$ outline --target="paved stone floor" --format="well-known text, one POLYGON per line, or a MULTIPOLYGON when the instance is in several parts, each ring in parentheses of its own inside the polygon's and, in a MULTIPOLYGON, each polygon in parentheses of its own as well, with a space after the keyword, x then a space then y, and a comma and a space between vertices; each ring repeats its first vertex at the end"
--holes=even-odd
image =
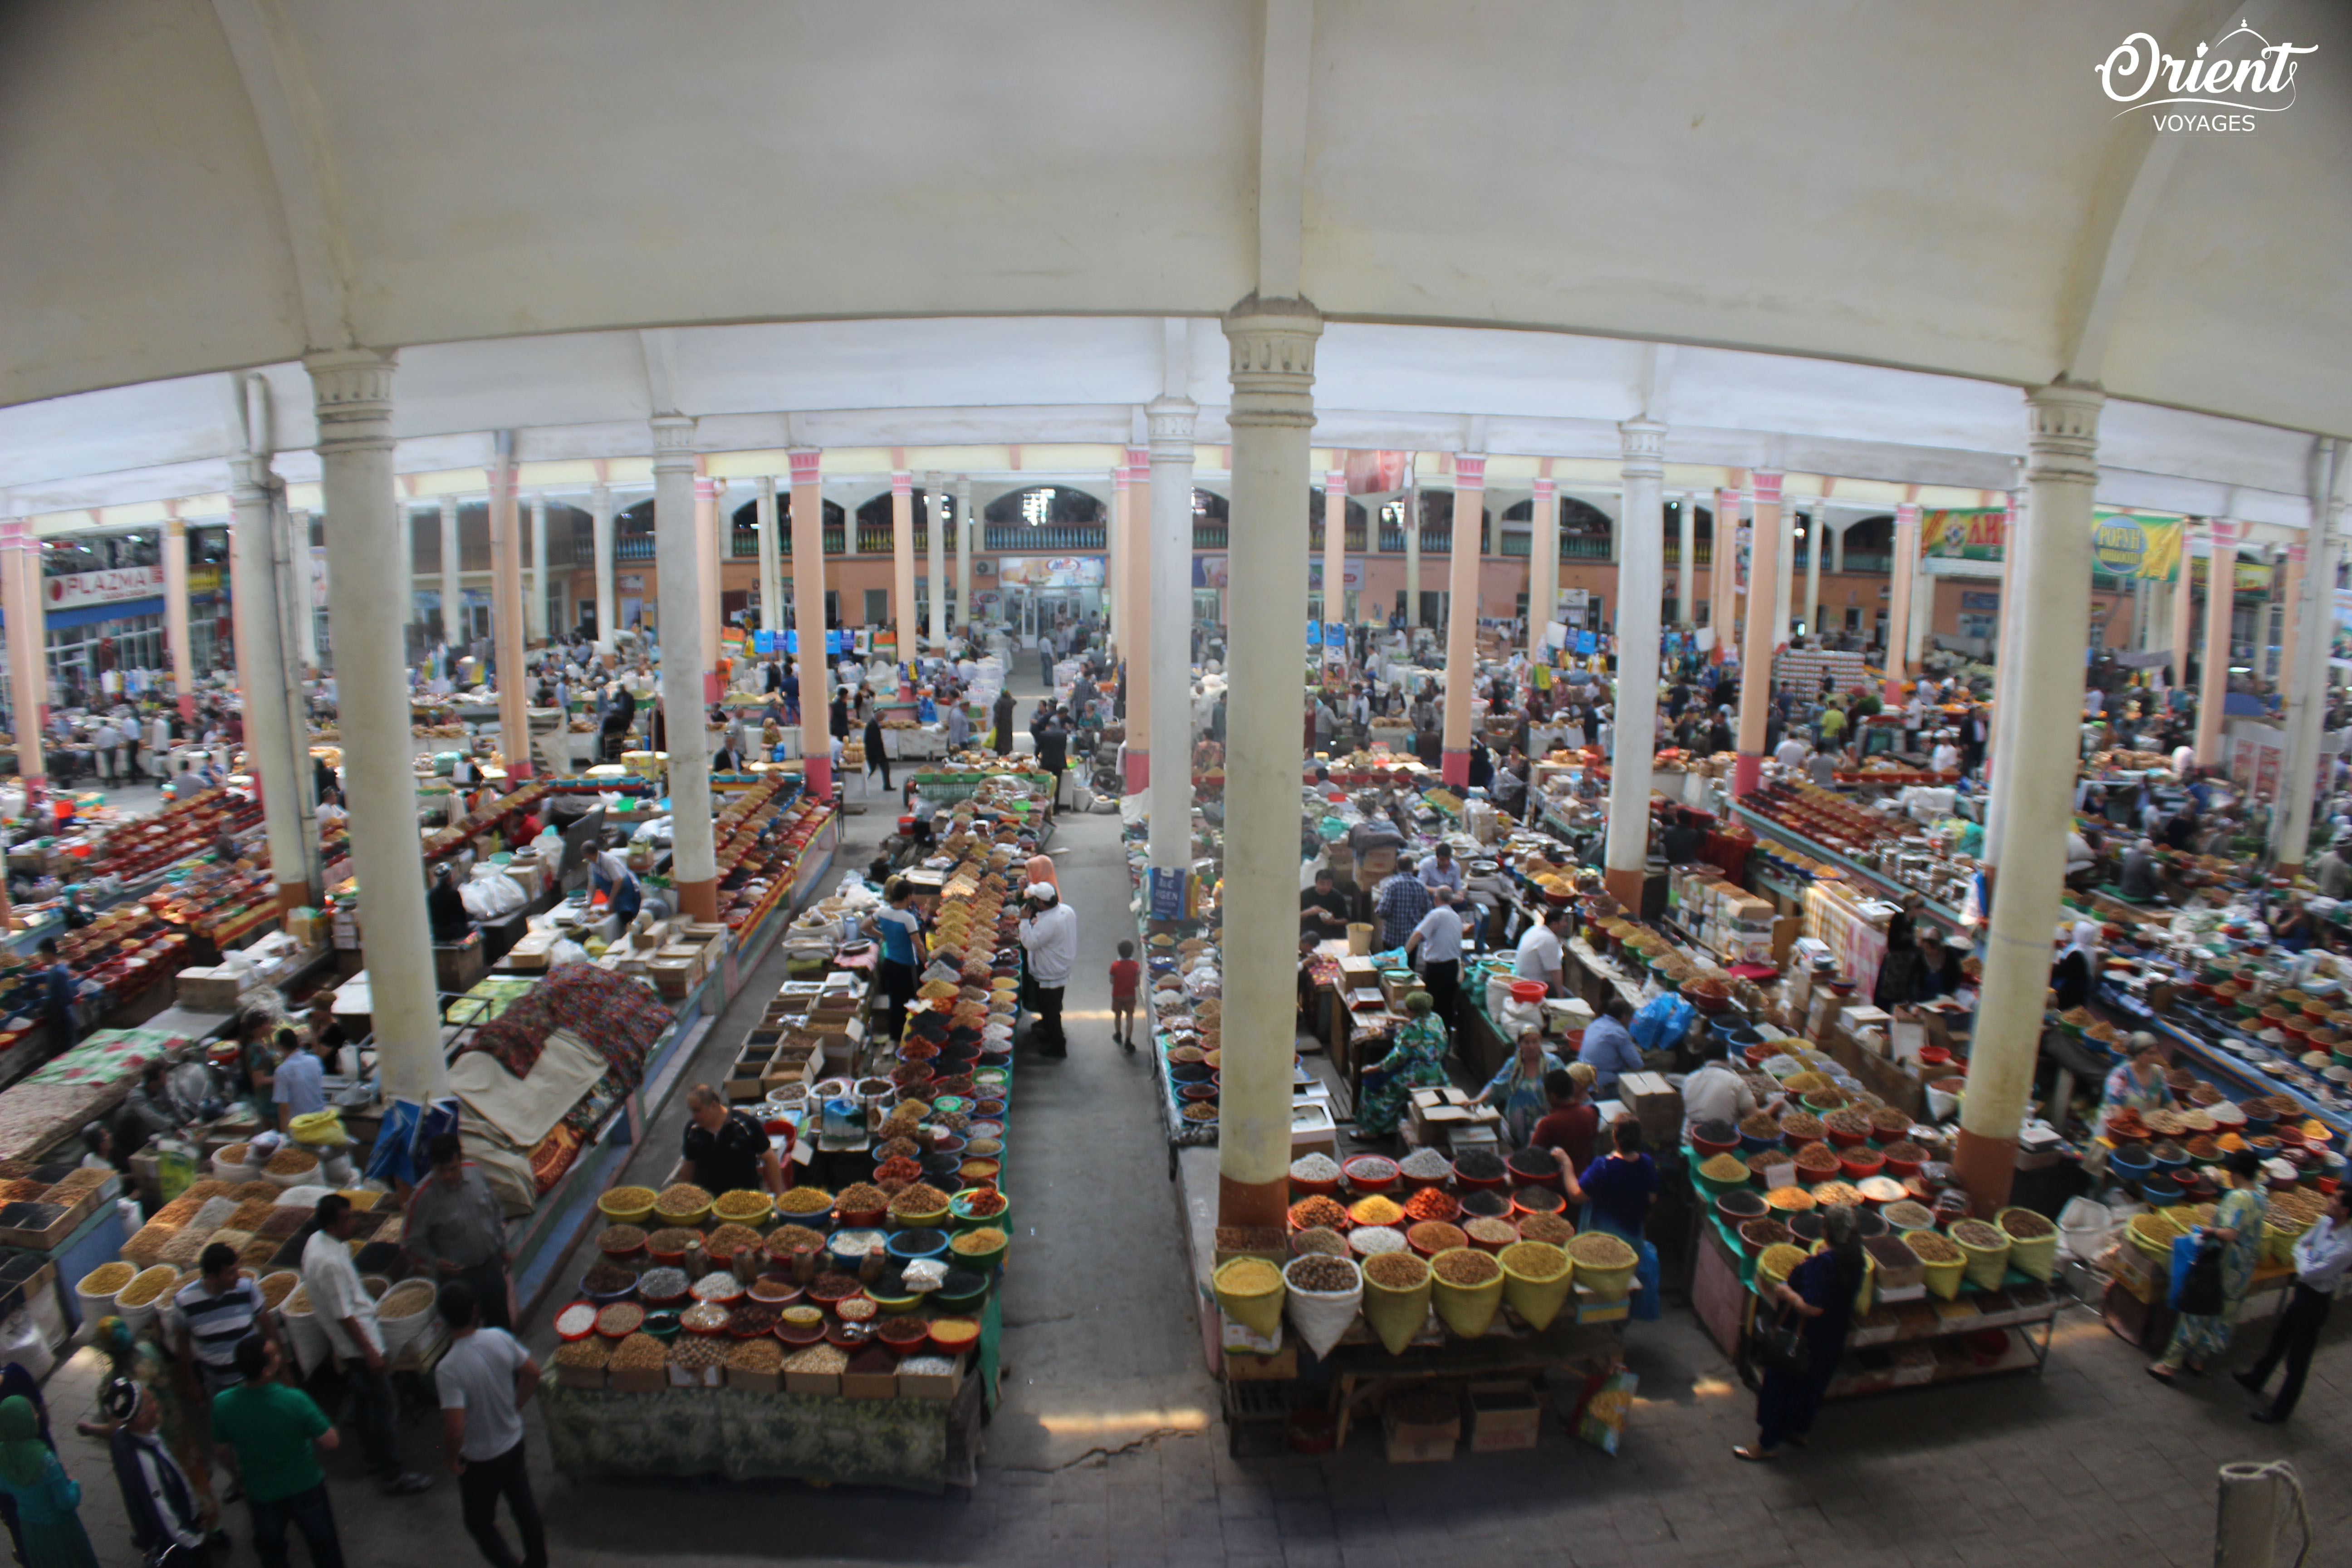
MULTIPOLYGON (((2294 1426, 2282 1432, 2246 1421, 2249 1401, 2218 1374, 2170 1392, 2141 1374, 2144 1359, 2081 1310, 2064 1317, 2046 1376, 1886 1396, 1831 1410, 1808 1450, 1769 1467, 1736 1463, 1728 1448, 1751 1436, 1752 1402, 1684 1308, 1629 1331, 1630 1360, 1643 1384, 1621 1455, 1608 1458, 1548 1422, 1538 1449, 1392 1468, 1369 1423, 1335 1456, 1237 1461, 1228 1458, 1213 1386, 1202 1370, 1171 1194, 1141 1058, 1109 1046, 1105 970, 1128 919, 1115 817, 1066 817, 1054 851, 1066 893, 1084 918, 1066 1063, 1024 1061, 1009 1184, 1024 1234, 1006 1289, 1005 1379, 975 1491, 936 1498, 790 1485, 571 1484, 552 1475, 535 1439, 534 1479, 557 1563, 719 1564, 781 1556, 825 1562, 1312 1565, 1431 1568, 1513 1562, 1894 1568, 2203 1563, 2210 1561, 2216 1468, 2228 1460, 2291 1458, 2309 1488, 2320 1562, 2341 1562, 2352 1532, 2352 1350, 2331 1334, 2294 1426)), ((430 1420, 405 1427, 411 1462, 443 1477, 430 1494, 387 1501, 363 1483, 349 1444, 331 1469, 347 1560, 357 1567, 475 1562, 430 1420)), ((107 1564, 131 1561, 102 1448, 69 1434, 94 1393, 95 1370, 83 1354, 50 1384, 67 1465, 86 1488, 82 1513, 107 1564)), ((714 1069, 780 970, 772 963, 709 1037, 702 1062, 714 1069)), ((674 1155, 684 1110, 677 1103, 658 1122, 629 1176, 657 1179, 674 1155)), ((864 863, 886 825, 880 810, 853 818, 845 866, 864 863)), ((253 1561, 241 1508, 230 1510, 236 1563, 253 1561)))

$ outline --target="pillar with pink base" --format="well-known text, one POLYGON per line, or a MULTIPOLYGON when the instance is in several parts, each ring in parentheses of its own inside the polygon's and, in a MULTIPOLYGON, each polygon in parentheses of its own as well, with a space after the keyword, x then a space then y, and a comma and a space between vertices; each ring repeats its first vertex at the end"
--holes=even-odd
POLYGON ((1149 788, 1154 730, 1151 695, 1154 688, 1152 626, 1156 618, 1151 600, 1154 524, 1154 487, 1150 450, 1145 446, 1126 448, 1129 514, 1117 566, 1124 584, 1118 647, 1126 672, 1124 790, 1139 794, 1149 788))
POLYGON ((1473 727, 1473 689, 1476 672, 1475 637, 1479 605, 1480 533, 1483 516, 1485 454, 1461 454, 1453 460, 1454 483, 1449 561, 1445 701, 1443 712, 1443 783, 1456 789, 1467 786, 1473 727))
POLYGON ((2221 723, 2226 700, 2235 587, 2236 545, 2242 535, 2241 525, 2231 520, 2215 519, 2210 523, 2211 553, 2208 569, 2204 645, 2201 657, 2195 763, 2200 767, 2214 768, 2221 763, 2221 723))
POLYGON ((709 752, 705 710, 706 671, 698 662, 704 641, 699 623, 704 590, 699 551, 710 542, 704 523, 709 511, 695 475, 694 420, 668 413, 653 417, 656 549, 661 656, 660 686, 667 731, 667 781, 673 822, 672 883, 680 913, 700 922, 718 920, 716 846, 711 806, 709 752))
MULTIPOLYGON (((797 649, 796 663, 802 708, 802 747, 804 776, 809 793, 820 800, 830 800, 833 791, 828 687, 831 674, 825 647, 824 570, 820 451, 796 448, 788 453, 791 476, 790 518, 793 563, 792 595, 797 649)), ((916 630, 911 605, 899 629, 903 647, 911 647, 916 630)))
POLYGON ((1612 896, 1629 910, 1639 912, 1647 862, 1655 734, 1663 584, 1663 424, 1644 418, 1621 423, 1623 492, 1616 624, 1617 678, 1614 693, 1614 730, 1604 862, 1606 882, 1612 896))
POLYGON ((1767 728, 1767 710, 1772 697, 1772 658, 1780 596, 1779 578, 1782 474, 1777 471, 1759 470, 1752 475, 1754 513, 1740 675, 1740 711, 1734 773, 1734 796, 1752 795, 1759 786, 1767 728))
POLYGON ((30 797, 37 796, 46 784, 42 736, 48 712, 46 660, 42 641, 45 623, 41 601, 41 545, 28 519, 0 519, 0 605, 5 605, 5 635, 12 697, 12 715, 19 778, 30 797))
POLYGON ((163 554, 165 580, 166 632, 178 710, 184 720, 194 721, 195 710, 192 652, 189 637, 188 559, 186 523, 175 515, 168 520, 164 534, 163 554))
POLYGON ((1913 574, 1908 566, 1916 553, 1919 509, 1915 502, 1903 502, 1896 507, 1894 540, 1894 567, 1891 575, 1889 620, 1882 700, 1889 710, 1902 707, 1906 700, 1904 689, 1907 675, 1906 658, 1912 596, 1913 574))

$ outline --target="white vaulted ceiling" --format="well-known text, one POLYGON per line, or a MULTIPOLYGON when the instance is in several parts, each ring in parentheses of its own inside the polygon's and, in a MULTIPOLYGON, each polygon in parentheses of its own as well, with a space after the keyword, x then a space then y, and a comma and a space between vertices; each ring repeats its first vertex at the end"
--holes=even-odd
POLYGON ((2184 510, 2228 510, 2239 491, 2299 496, 2311 433, 2352 431, 2352 9, 2329 0, 2029 0, 1619 4, 1612 0, 1318 0, 1297 79, 1263 82, 1262 0, 898 0, 881 6, 772 0, 646 7, 584 0, 25 0, 0 12, 0 485, 15 512, 196 487, 236 439, 226 371, 274 366, 283 447, 310 441, 304 352, 354 343, 397 348, 404 467, 462 463, 479 432, 518 427, 550 454, 641 453, 652 399, 637 327, 673 328, 674 402, 737 446, 1118 440, 1162 382, 1160 317, 1196 318, 1181 380, 1213 420, 1227 394, 1215 317, 1259 283, 1262 100, 1306 102, 1296 221, 1299 289, 1333 319, 1318 363, 1319 445, 1453 447, 1481 415, 1489 450, 1601 456, 1642 400, 1643 340, 1678 344, 1659 384, 1678 459, 1992 487, 2012 482, 2023 439, 2015 389, 2073 372, 2112 394, 2102 458, 2184 510), (2135 30, 2184 53, 2243 16, 2271 37, 2309 45, 2294 106, 2247 135, 2163 141, 2100 94, 2093 68, 2135 30))

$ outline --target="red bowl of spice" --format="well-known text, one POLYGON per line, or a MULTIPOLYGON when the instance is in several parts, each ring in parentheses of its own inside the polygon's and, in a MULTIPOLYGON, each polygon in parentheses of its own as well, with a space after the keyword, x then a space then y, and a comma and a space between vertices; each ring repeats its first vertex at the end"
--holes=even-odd
POLYGON ((1460 1226, 1429 1219, 1412 1226, 1406 1232, 1406 1239, 1412 1251, 1424 1258, 1433 1258, 1442 1252, 1462 1247, 1467 1244, 1467 1236, 1460 1226))
POLYGON ((1453 1222, 1461 1214, 1461 1205, 1452 1195, 1438 1188, 1429 1187, 1416 1192, 1403 1204, 1406 1217, 1417 1221, 1453 1222))
POLYGON ((972 1346, 981 1336, 981 1324, 971 1318, 950 1317, 931 1321, 928 1326, 929 1341, 933 1348, 945 1354, 952 1356, 972 1346))
POLYGON ((928 1321, 914 1315, 899 1315, 882 1320, 877 1330, 877 1337, 885 1343, 902 1352, 907 1352, 928 1342, 929 1331, 928 1321))

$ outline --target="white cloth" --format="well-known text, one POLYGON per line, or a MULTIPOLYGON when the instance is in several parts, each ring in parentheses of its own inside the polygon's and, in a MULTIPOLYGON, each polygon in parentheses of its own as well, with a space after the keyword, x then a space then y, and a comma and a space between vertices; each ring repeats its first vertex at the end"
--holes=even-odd
POLYGON ((340 1357, 355 1358, 364 1353, 344 1325, 344 1319, 356 1319, 371 1347, 380 1352, 384 1348, 374 1302, 363 1287, 346 1244, 322 1230, 315 1232, 303 1248, 301 1277, 317 1322, 340 1357))
POLYGON ((1561 971, 1564 963, 1560 938, 1545 924, 1536 923, 1521 935, 1517 946, 1513 973, 1518 978, 1548 981, 1561 971))
POLYGON ((1020 940, 1027 956, 1030 974, 1037 984, 1049 988, 1065 986, 1074 970, 1077 942, 1078 917, 1069 904, 1058 903, 1020 922, 1020 940))
POLYGON ((455 1341, 435 1371, 440 1409, 464 1411, 465 1424, 460 1450, 463 1458, 474 1463, 499 1458, 524 1439, 524 1425, 515 1401, 516 1379, 530 1355, 507 1331, 485 1326, 455 1341))
POLYGON ((1420 921, 1411 935, 1420 938, 1416 952, 1424 963, 1456 962, 1462 956, 1464 942, 1463 921, 1457 910, 1451 905, 1440 904, 1433 907, 1420 921))

